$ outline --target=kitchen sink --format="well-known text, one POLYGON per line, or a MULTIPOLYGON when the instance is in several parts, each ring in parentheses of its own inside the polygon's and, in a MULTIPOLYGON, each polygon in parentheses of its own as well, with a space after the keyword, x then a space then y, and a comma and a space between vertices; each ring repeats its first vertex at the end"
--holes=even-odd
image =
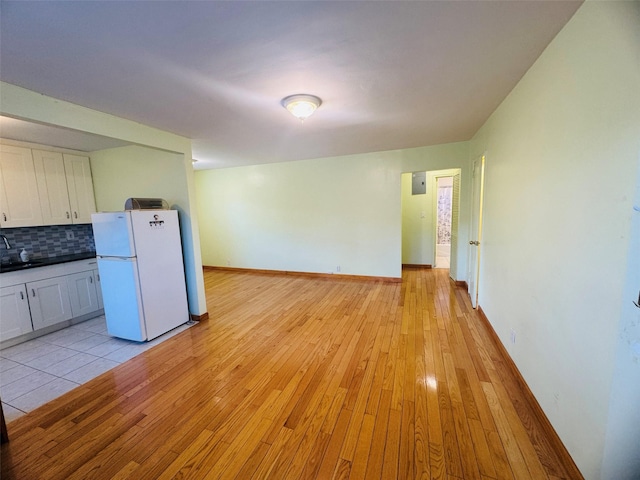
POLYGON ((16 263, 4 264, 0 265, 0 273, 16 271, 29 268, 38 266, 43 264, 45 260, 30 260, 29 262, 23 263, 16 263))

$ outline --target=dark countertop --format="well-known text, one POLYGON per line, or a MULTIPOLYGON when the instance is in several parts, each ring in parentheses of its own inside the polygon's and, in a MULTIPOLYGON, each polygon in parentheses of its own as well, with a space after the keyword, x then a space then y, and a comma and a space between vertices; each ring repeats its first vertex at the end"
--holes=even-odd
POLYGON ((0 273, 4 273, 20 271, 27 269, 35 268, 53 265, 94 258, 96 257, 96 252, 94 251, 80 253, 44 258, 35 258, 26 263, 19 262, 21 263, 4 264, 0 265, 0 273))

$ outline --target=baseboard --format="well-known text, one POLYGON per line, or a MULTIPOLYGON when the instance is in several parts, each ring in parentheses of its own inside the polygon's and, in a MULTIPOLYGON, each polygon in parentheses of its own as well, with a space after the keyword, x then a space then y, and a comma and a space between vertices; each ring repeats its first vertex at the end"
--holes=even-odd
POLYGON ((468 291, 468 285, 466 281, 459 280, 455 280, 455 281, 452 279, 456 287, 460 287, 464 289, 466 291, 468 291))
POLYGON ((380 281, 392 283, 402 283, 402 277, 389 277, 371 276, 327 273, 301 272, 274 270, 257 269, 217 266, 203 266, 203 270, 218 271, 226 271, 244 273, 266 274, 273 275, 281 275, 307 277, 345 280, 370 281, 380 281))
POLYGON ((190 314, 191 321, 203 321, 208 319, 209 318, 209 314, 210 313, 206 312, 200 315, 192 314, 190 314))
POLYGON ((402 268, 409 268, 428 269, 432 269, 432 265, 430 264, 402 264, 402 268))
POLYGON ((477 310, 478 316, 485 325, 496 346, 497 346, 509 369, 514 376, 518 385, 525 393, 535 415, 551 444, 551 448, 560 456, 564 466, 572 479, 580 479, 584 480, 584 478, 564 444, 561 441, 557 433, 541 407, 509 353, 493 328, 482 308, 478 305, 477 310))

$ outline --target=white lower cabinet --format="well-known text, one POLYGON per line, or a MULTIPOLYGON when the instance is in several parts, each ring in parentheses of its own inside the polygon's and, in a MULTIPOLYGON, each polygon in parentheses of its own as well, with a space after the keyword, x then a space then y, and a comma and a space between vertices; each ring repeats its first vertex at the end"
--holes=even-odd
POLYGON ((26 284, 27 291, 34 330, 59 323, 72 318, 71 306, 67 281, 65 277, 56 277, 26 284))
POLYGON ((0 341, 12 338, 33 331, 27 295, 26 286, 24 284, 0 288, 0 312, 2 312, 2 319, 0 322, 0 341))
POLYGON ((103 298, 101 287, 99 271, 96 268, 94 271, 93 269, 94 282, 96 286, 98 302, 98 308, 100 309, 104 309, 103 298))
POLYGON ((37 330, 74 319, 87 319, 102 313, 102 293, 100 288, 98 272, 95 259, 84 260, 14 272, 0 274, 0 342, 34 332, 29 338, 37 336, 37 330))
POLYGON ((83 315, 94 312, 100 308, 98 298, 94 274, 94 270, 74 274, 67 276, 69 295, 73 317, 77 317, 83 315))

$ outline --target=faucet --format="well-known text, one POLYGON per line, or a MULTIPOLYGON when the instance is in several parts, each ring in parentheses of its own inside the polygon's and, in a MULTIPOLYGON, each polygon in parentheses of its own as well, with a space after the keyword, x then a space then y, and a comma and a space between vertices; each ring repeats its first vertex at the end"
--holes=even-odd
MULTIPOLYGON (((11 245, 5 235, 0 235, 5 245, 7 252, 12 248, 11 245)), ((3 265, 7 262, 5 259, 4 254, 0 254, 0 261, 3 265)), ((9 253, 8 257, 8 264, 11 264, 11 257, 9 253)))

